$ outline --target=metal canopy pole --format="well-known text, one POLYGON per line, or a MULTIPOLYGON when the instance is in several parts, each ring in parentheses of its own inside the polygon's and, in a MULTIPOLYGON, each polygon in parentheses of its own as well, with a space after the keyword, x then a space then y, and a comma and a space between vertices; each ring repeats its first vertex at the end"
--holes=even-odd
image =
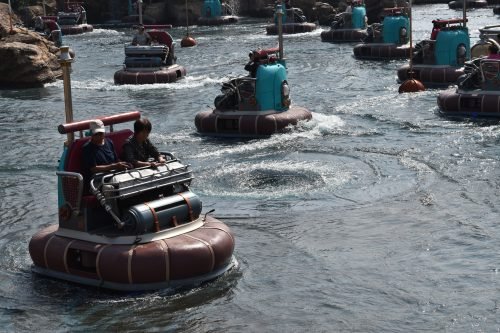
POLYGON ((142 7, 143 1, 141 0, 136 1, 138 2, 139 18, 139 24, 141 24, 142 26, 143 22, 142 11, 142 7))
POLYGON ((463 0, 463 27, 466 27, 466 0, 463 0))
MULTIPOLYGON (((71 90, 71 82, 70 78, 71 64, 73 61, 73 59, 69 53, 69 46, 60 46, 60 55, 58 60, 61 65, 63 73, 64 94, 65 108, 66 123, 72 123, 73 121, 72 99, 71 90)), ((74 140, 74 133, 67 133, 67 142, 68 146, 72 144, 74 140)))
POLYGON ((277 5, 276 14, 277 12, 278 19, 278 23, 279 51, 279 59, 282 60, 284 59, 283 42, 283 28, 282 23, 283 9, 281 4, 279 5, 277 5))

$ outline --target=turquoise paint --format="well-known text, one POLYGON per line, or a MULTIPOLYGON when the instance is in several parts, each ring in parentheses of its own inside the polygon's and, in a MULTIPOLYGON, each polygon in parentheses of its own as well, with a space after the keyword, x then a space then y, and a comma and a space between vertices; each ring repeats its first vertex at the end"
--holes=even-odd
POLYGON ((363 29, 365 28, 365 24, 366 10, 364 6, 357 6, 352 9, 352 28, 355 29, 363 29))
POLYGON ((221 16, 222 11, 221 4, 220 0, 205 0, 203 6, 202 16, 208 18, 221 16))
POLYGON ((386 16, 383 21, 383 42, 386 43, 405 44, 407 43, 410 31, 409 28, 409 20, 407 16, 401 15, 397 15, 393 16, 386 16), (406 40, 402 42, 400 38, 401 28, 406 28, 407 33, 406 36, 406 40))
POLYGON ((470 40, 468 30, 466 27, 459 27, 448 30, 440 30, 437 36, 435 46, 435 55, 436 65, 446 65, 458 67, 462 66, 457 61, 457 49, 460 45, 464 45, 466 50, 466 60, 470 60, 470 40))
POLYGON ((286 68, 285 62, 281 61, 280 63, 260 65, 258 68, 256 78, 256 98, 261 110, 270 110, 283 111, 289 108, 284 106, 283 107, 281 90, 283 81, 287 80, 286 68))
POLYGON ((285 24, 287 20, 287 14, 286 7, 284 2, 280 2, 282 3, 276 5, 275 10, 274 17, 274 21, 277 26, 278 22, 278 17, 277 13, 280 7, 280 5, 283 11, 282 20, 282 24, 285 24))
MULTIPOLYGON (((64 171, 65 162, 67 155, 67 149, 66 145, 64 145, 62 154, 61 155, 58 166, 57 170, 60 171, 64 171)), ((62 207, 64 203, 64 199, 62 190, 62 186, 60 177, 59 176, 57 181, 58 187, 58 208, 62 207)))

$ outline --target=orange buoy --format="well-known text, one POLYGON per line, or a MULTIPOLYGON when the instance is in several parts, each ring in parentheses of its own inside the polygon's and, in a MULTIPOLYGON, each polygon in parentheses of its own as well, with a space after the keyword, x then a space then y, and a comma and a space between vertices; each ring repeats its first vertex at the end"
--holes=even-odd
POLYGON ((189 35, 186 35, 181 41, 181 47, 192 47, 196 45, 197 45, 197 43, 195 39, 189 35))
POLYGON ((418 80, 414 79, 410 77, 410 79, 406 80, 400 85, 399 89, 399 93, 405 93, 423 91, 425 90, 425 85, 424 87, 423 83, 418 80))

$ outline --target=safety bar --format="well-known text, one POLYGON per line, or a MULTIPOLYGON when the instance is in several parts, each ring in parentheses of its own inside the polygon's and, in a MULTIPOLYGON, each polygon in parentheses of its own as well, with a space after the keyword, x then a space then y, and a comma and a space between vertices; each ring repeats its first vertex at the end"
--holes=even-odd
POLYGON ((156 24, 154 25, 143 25, 145 29, 157 30, 166 29, 171 29, 172 27, 172 25, 170 24, 156 24))
MULTIPOLYGON (((440 20, 441 19, 434 20, 432 21, 433 25, 435 23, 444 24, 448 24, 463 23, 464 21, 464 19, 462 18, 456 18, 452 19, 448 19, 440 20)), ((465 22, 468 22, 468 19, 465 19, 465 22)))
MULTIPOLYGON (((110 116, 101 117, 97 118, 103 122, 105 126, 110 125, 127 122, 139 119, 141 115, 139 111, 133 111, 110 116)), ((64 134, 71 133, 79 131, 88 130, 90 127, 91 120, 85 120, 77 122, 69 123, 65 124, 61 124, 57 127, 60 134, 64 134)))

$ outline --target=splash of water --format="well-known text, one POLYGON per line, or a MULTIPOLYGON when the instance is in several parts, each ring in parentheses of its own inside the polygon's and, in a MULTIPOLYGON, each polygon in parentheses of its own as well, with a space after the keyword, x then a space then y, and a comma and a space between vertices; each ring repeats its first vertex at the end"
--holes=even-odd
POLYGON ((232 10, 232 14, 236 16, 238 15, 240 8, 240 4, 239 0, 227 0, 226 3, 231 9, 232 10))

